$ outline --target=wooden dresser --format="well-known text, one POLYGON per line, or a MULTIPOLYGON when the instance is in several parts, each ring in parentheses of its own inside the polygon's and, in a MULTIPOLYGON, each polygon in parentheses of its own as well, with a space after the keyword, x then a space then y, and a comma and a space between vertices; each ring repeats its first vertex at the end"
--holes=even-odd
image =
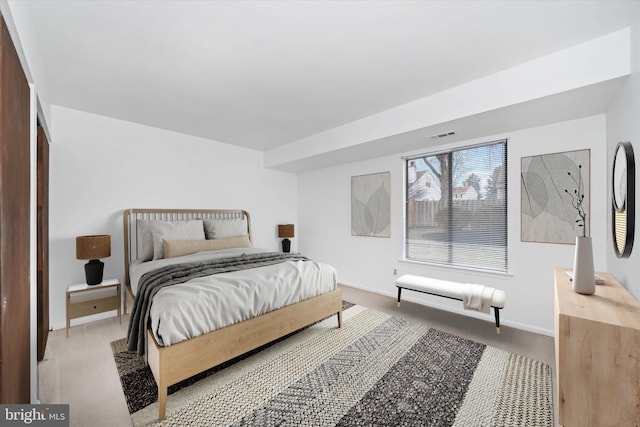
POLYGON ((570 281, 566 273, 567 269, 555 268, 555 302, 554 306, 556 369, 559 423, 566 427, 609 426, 640 426, 640 304, 612 275, 605 273, 596 273, 605 280, 604 284, 596 286, 596 294, 588 296, 573 292, 570 281))

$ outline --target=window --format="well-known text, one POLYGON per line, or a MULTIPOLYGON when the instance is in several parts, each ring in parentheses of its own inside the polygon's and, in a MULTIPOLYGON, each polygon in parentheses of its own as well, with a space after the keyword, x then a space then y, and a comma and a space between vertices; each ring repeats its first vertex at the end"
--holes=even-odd
POLYGON ((405 159, 406 174, 405 247, 405 259, 411 260, 503 272, 507 272, 507 179, 506 175, 507 157, 507 140, 493 142, 449 151, 410 157, 405 159))

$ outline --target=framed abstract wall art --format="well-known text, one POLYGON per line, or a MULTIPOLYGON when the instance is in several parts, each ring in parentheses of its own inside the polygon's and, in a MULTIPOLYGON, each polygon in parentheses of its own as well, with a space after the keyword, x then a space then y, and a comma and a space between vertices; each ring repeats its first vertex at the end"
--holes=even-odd
POLYGON ((521 241, 551 243, 574 244, 576 236, 589 235, 590 177, 590 150, 586 149, 525 157, 521 158, 521 241), (581 219, 576 210, 576 204, 579 199, 586 217, 581 219))
POLYGON ((351 177, 351 231, 353 236, 385 237, 390 238, 390 172, 383 172, 351 177))

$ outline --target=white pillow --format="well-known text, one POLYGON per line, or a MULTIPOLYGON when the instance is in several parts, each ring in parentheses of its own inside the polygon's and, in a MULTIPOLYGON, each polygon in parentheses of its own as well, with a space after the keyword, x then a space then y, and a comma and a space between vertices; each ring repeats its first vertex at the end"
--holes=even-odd
POLYGON ((175 222, 161 221, 152 221, 151 226, 151 232, 153 239, 153 260, 164 259, 164 240, 205 240, 204 228, 202 220, 190 220, 188 221, 179 221, 175 222))
POLYGON ((246 218, 234 218, 232 219, 204 219, 204 226, 206 239, 215 239, 233 237, 248 235, 247 224, 246 218))

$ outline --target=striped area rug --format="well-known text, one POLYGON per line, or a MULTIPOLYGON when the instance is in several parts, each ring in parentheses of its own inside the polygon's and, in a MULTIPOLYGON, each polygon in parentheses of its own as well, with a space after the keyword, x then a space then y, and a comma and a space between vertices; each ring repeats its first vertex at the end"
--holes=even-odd
MULTIPOLYGON (((345 309, 343 328, 337 330, 335 316, 312 326, 250 356, 182 385, 168 397, 167 420, 157 424, 157 403, 132 410, 133 425, 290 426, 553 426, 551 367, 546 364, 359 306, 345 309)), ((114 354, 127 396, 125 376, 145 367, 121 352, 121 343, 113 342, 114 354)), ((155 390, 152 376, 148 385, 136 384, 135 394, 154 396, 155 390)))

